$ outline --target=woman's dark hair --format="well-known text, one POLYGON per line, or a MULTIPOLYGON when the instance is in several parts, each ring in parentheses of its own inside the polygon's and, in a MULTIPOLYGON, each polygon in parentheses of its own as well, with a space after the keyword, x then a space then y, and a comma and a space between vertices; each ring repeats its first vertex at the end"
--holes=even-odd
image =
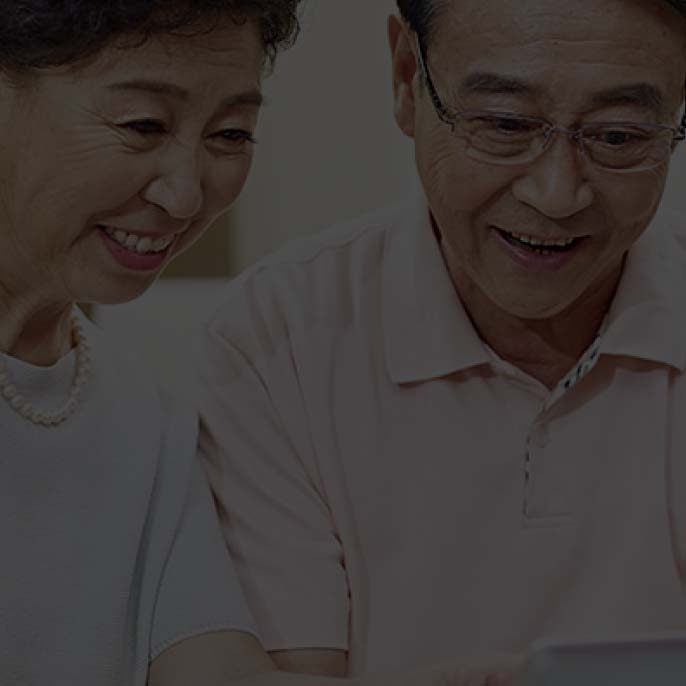
POLYGON ((0 69, 18 74, 27 74, 38 69, 74 65, 93 57, 119 37, 136 36, 143 43, 154 35, 166 34, 185 35, 212 29, 222 20, 229 19, 237 22, 255 20, 260 28, 267 60, 271 66, 278 51, 294 42, 299 30, 297 11, 300 0, 15 0, 0 2, 0 69))
MULTIPOLYGON (((435 21, 438 14, 447 0, 397 0, 398 6, 403 17, 417 34, 424 47, 426 47, 427 42, 435 25, 435 21)), ((662 2, 666 2, 686 16, 686 0, 659 0, 662 2)))

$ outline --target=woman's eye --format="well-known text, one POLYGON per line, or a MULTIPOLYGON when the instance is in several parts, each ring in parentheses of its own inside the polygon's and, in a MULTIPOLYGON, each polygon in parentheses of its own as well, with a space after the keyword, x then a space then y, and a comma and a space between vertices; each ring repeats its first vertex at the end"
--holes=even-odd
POLYGON ((251 132, 237 129, 228 129, 218 133, 214 137, 224 148, 234 152, 243 151, 249 145, 254 145, 258 142, 251 132))
POLYGON ((132 131, 143 136, 147 136, 160 135, 166 133, 166 128, 163 122, 155 120, 139 120, 135 121, 129 122, 121 125, 122 128, 132 131))

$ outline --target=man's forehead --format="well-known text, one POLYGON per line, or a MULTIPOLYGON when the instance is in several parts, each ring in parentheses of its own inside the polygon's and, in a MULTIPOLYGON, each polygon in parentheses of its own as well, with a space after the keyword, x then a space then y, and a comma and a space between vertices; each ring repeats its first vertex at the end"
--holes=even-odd
POLYGON ((664 0, 576 0, 572 3, 561 0, 527 0, 521 3, 504 3, 491 0, 452 0, 443 6, 431 44, 437 69, 443 71, 454 94, 462 97, 473 94, 502 94, 526 97, 549 95, 550 87, 575 90, 588 108, 617 105, 635 105, 657 110, 682 94, 686 80, 686 21, 664 0))
POLYGON ((686 14, 676 10, 669 0, 527 0, 520 2, 503 2, 499 0, 435 0, 438 13, 434 21, 434 34, 440 44, 448 44, 457 49, 461 44, 457 41, 480 42, 481 52, 508 45, 531 44, 537 41, 555 43, 560 47, 566 42, 574 43, 574 47, 602 43, 607 50, 635 48, 649 43, 657 50, 686 53, 686 14))

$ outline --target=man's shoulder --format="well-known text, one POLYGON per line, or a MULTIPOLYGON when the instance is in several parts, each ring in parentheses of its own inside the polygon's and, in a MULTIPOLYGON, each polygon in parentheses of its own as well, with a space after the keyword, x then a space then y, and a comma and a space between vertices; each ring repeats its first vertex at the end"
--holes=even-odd
POLYGON ((667 207, 662 207, 659 211, 656 217, 656 229, 661 232, 668 234, 667 238, 671 243, 669 252, 672 259, 679 259, 686 260, 686 212, 667 207), (676 244, 678 248, 675 254, 672 250, 676 244))
POLYGON ((360 217, 331 226, 306 237, 294 240, 278 251, 262 259, 228 284, 221 306, 212 321, 212 328, 242 336, 249 330, 258 327, 281 331, 280 336, 288 330, 325 320, 331 325, 336 318, 349 316, 359 302, 365 300, 370 292, 381 285, 387 235, 401 224, 404 215, 403 206, 378 210, 360 217))
POLYGON ((385 239, 385 234, 397 225, 402 216, 403 209, 400 205, 380 209, 348 220, 336 223, 306 236, 291 241, 282 248, 260 260, 240 277, 244 280, 248 280, 265 271, 272 271, 293 266, 299 269, 328 258, 372 249, 385 239))

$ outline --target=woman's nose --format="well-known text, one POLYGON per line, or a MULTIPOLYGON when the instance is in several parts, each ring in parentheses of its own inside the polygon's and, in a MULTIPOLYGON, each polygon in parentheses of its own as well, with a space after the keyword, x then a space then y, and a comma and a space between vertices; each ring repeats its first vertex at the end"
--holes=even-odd
POLYGON ((203 183, 198 161, 196 156, 191 154, 169 156, 165 162, 165 169, 157 175, 144 191, 144 196, 147 201, 158 206, 163 209, 173 218, 183 220, 190 220, 197 216, 202 210, 204 199, 203 183))

